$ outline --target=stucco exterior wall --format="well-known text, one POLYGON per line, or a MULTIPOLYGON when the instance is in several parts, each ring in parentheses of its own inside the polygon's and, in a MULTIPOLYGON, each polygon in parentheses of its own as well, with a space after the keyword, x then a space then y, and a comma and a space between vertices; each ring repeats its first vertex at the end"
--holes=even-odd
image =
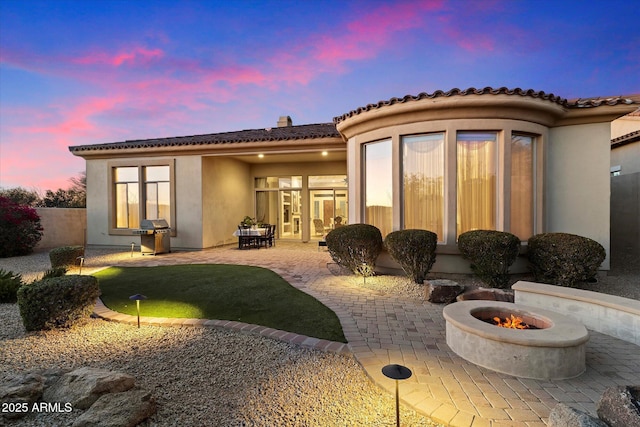
POLYGON ((202 164, 200 156, 180 156, 175 158, 175 186, 176 216, 175 220, 176 236, 171 238, 171 244, 172 248, 202 248, 203 235, 202 232, 203 216, 202 199, 202 164))
POLYGON ((549 143, 546 148, 545 205, 545 232, 565 232, 588 237, 601 243, 607 252, 607 257, 602 266, 604 270, 609 270, 610 237, 609 233, 610 215, 610 180, 609 176, 610 160, 610 123, 556 127, 550 130, 549 143))
POLYGON ((203 222, 202 226, 203 234, 202 243, 204 247, 212 247, 237 242, 237 238, 232 235, 238 224, 245 215, 249 215, 253 210, 253 188, 250 176, 250 168, 248 164, 234 159, 219 157, 202 157, 202 178, 203 222))
POLYGON ((87 218, 86 209, 80 208, 35 208, 40 217, 43 233, 42 238, 35 248, 38 249, 46 249, 64 246, 85 245, 85 233, 87 225, 87 218))
POLYGON ((125 245, 131 243, 132 238, 124 239, 121 236, 109 236, 109 229, 108 208, 109 210, 108 189, 109 174, 107 164, 109 160, 103 159, 87 160, 86 165, 87 187, 87 244, 92 245, 125 245))
POLYGON ((614 139, 618 137, 623 136, 632 132, 640 130, 640 115, 636 114, 627 115, 620 118, 612 122, 611 135, 611 139, 614 139))

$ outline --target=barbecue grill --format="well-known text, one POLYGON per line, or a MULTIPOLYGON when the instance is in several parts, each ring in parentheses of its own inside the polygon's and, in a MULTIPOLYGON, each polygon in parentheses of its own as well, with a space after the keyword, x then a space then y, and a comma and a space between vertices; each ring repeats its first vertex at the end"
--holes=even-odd
POLYGON ((171 252, 170 245, 170 235, 171 229, 165 219, 145 219, 141 221, 139 229, 133 230, 133 233, 141 236, 141 252, 143 255, 148 254, 152 254, 154 255, 167 252, 171 252))

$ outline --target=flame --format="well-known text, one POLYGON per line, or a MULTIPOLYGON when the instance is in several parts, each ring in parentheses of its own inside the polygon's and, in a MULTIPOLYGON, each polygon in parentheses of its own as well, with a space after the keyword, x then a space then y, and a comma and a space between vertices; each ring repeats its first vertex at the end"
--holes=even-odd
POLYGON ((530 325, 523 323, 523 318, 515 316, 511 313, 510 318, 505 318, 504 320, 499 317, 492 317, 497 327, 498 326, 506 328, 519 329, 528 329, 530 325))

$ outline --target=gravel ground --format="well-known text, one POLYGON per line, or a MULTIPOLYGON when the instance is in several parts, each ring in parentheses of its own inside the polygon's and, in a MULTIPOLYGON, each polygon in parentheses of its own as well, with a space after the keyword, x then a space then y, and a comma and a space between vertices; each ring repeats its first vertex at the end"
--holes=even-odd
MULTIPOLYGON (((72 329, 25 333, 16 304, 0 304, 0 377, 23 371, 48 368, 71 368, 86 366, 122 371, 134 375, 139 386, 152 392, 159 402, 158 413, 142 425, 151 426, 395 426, 395 399, 373 385, 353 357, 314 351, 253 335, 201 328, 169 328, 145 326, 139 329, 126 325, 91 318, 72 329)), ((580 287, 640 300, 640 264, 635 260, 616 263, 609 275, 600 277, 597 283, 584 283, 580 287)), ((398 293, 406 297, 422 299, 423 289, 404 277, 382 276, 364 279, 351 276, 346 280, 380 293, 398 293)), ((29 256, 0 259, 0 268, 21 273, 27 282, 37 279, 49 265, 48 252, 38 252, 29 256)), ((87 248, 87 258, 91 262, 83 267, 83 274, 129 259, 130 252, 87 248)), ((34 414, 10 425, 23 426, 66 426, 79 414, 79 409, 71 414, 34 414)), ((401 413, 403 425, 432 426, 437 424, 404 407, 401 413)), ((448 277, 468 286, 479 286, 478 280, 468 276, 452 275, 448 277)), ((331 273, 339 275, 345 273, 330 264, 331 273)), ((520 276, 524 280, 532 280, 527 276, 520 276)))
MULTIPOLYGON (((28 333, 24 330, 16 304, 0 304, 0 378, 18 372, 49 368, 74 368, 84 366, 121 371, 133 375, 137 380, 137 385, 152 392, 158 402, 158 413, 141 425, 147 426, 395 426, 395 399, 372 383, 352 356, 339 355, 302 348, 263 337, 214 329, 185 327, 179 328, 143 326, 139 329, 127 325, 90 318, 82 324, 70 329, 28 333)), ((29 256, 0 260, 0 267, 22 273, 25 281, 36 280, 49 265, 48 254, 44 252, 29 256)), ((79 409, 69 414, 33 414, 10 425, 18 426, 68 426, 81 413, 79 409)), ((130 257, 129 252, 89 249, 86 257, 92 261, 82 269, 84 274, 130 257)), ((433 426, 437 424, 407 408, 401 408, 402 425, 433 426)), ((406 286, 394 281, 389 286, 406 286)))

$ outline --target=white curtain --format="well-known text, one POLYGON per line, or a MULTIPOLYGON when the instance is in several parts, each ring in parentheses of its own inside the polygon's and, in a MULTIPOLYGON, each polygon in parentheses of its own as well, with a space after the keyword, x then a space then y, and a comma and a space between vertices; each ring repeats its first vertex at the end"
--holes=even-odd
POLYGON ((496 189, 497 137, 495 133, 474 133, 460 132, 457 136, 457 236, 467 231, 480 229, 491 230, 496 230, 496 189))
POLYGON ((437 233, 439 241, 444 241, 444 134, 437 134, 403 137, 403 186, 404 208, 404 229, 424 229, 437 233))

